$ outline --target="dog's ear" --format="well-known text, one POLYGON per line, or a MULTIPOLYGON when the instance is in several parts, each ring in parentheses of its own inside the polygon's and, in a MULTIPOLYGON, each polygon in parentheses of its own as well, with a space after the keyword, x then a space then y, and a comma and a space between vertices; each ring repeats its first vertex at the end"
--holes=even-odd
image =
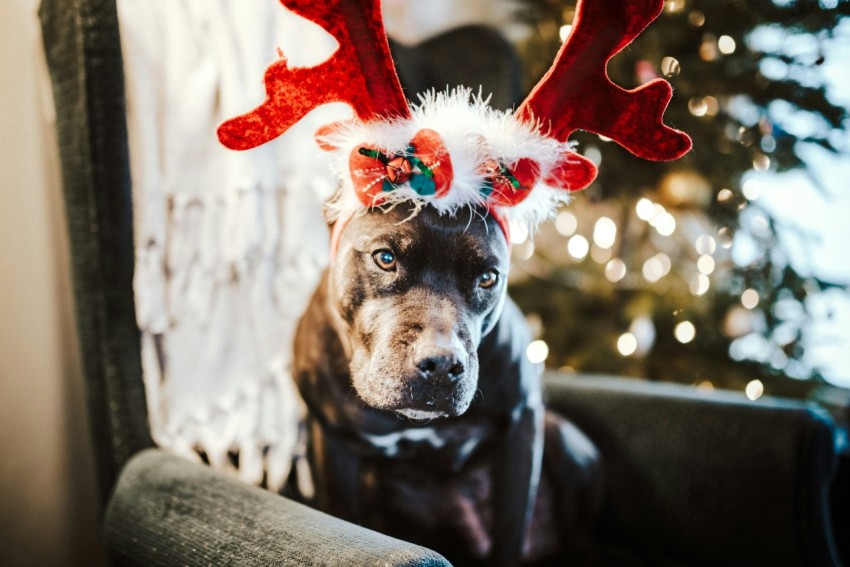
POLYGON ((323 208, 323 216, 329 230, 332 231, 335 224, 337 224, 339 215, 338 211, 334 211, 330 206, 330 202, 331 204, 335 198, 335 197, 324 203, 323 208))
POLYGON ((345 131, 353 121, 348 120, 346 121, 338 121, 329 123, 318 128, 314 134, 317 145, 323 150, 328 151, 333 151, 338 149, 337 139, 340 133, 345 131))

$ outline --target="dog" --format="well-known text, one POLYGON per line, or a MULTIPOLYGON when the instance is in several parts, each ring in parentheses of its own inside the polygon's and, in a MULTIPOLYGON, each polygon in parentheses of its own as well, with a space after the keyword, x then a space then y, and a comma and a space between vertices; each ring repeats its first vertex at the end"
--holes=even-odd
POLYGON ((351 218, 340 232, 337 250, 297 327, 292 372, 308 410, 309 458, 316 488, 314 506, 333 515, 438 551, 455 565, 535 563, 570 559, 579 563, 589 562, 591 533, 601 500, 601 461, 594 444, 569 421, 543 409, 539 369, 524 356, 529 337, 523 316, 507 294, 509 248, 505 234, 486 208, 469 206, 449 216, 431 208, 400 204, 388 209, 374 208, 351 218))

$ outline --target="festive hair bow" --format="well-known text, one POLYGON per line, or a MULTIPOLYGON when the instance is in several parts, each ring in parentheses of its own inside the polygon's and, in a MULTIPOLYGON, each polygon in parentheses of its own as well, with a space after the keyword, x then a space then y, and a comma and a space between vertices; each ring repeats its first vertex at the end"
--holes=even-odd
POLYGON ((350 154, 349 167, 354 190, 361 203, 367 207, 381 204, 381 194, 394 191, 406 184, 417 194, 424 197, 429 196, 442 197, 449 191, 453 177, 451 159, 440 135, 431 129, 419 130, 402 152, 388 154, 373 146, 363 146, 355 148, 350 154))
POLYGON ((651 160, 677 160, 692 147, 689 136, 664 124, 662 117, 673 91, 664 79, 656 79, 630 91, 611 83, 606 70, 608 61, 646 28, 661 12, 664 0, 579 0, 572 29, 548 72, 514 113, 495 111, 468 89, 426 94, 417 105, 408 105, 396 75, 380 15, 380 0, 280 0, 287 8, 323 27, 339 41, 339 48, 323 63, 313 68, 290 68, 283 56, 272 64, 265 73, 266 99, 257 109, 224 122, 218 129, 219 140, 230 149, 250 149, 279 136, 316 106, 335 101, 349 102, 356 114, 353 120, 324 126, 316 136, 322 148, 332 150, 343 188, 329 206, 336 218, 348 218, 358 210, 406 201, 451 213, 473 204, 486 205, 504 227, 508 218, 534 226, 551 215, 573 192, 587 187, 596 176, 596 165, 576 152, 567 138, 579 128, 608 137, 640 157, 651 160))

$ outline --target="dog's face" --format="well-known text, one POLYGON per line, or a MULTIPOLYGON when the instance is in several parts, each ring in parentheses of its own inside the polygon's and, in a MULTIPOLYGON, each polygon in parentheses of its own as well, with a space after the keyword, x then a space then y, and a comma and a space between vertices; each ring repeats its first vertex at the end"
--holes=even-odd
POLYGON ((332 309, 336 310, 350 359, 350 371, 354 388, 365 403, 377 409, 392 410, 415 419, 460 415, 467 410, 477 390, 478 376, 477 348, 482 337, 494 327, 504 305, 509 258, 505 237, 494 220, 482 210, 467 209, 450 218, 427 206, 411 219, 411 210, 401 206, 386 212, 376 211, 352 218, 341 235, 336 259, 332 262, 329 294, 332 309))

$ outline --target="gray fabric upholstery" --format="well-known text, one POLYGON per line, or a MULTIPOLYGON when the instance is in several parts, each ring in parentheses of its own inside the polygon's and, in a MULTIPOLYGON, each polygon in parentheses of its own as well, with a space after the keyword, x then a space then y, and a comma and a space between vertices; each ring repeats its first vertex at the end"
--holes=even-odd
POLYGON ((688 387, 603 377, 575 378, 551 373, 546 376, 547 406, 571 418, 598 446, 602 454, 606 493, 602 521, 597 538, 601 547, 622 552, 640 565, 785 565, 828 566, 840 564, 834 544, 827 500, 830 481, 835 464, 833 420, 824 412, 801 402, 761 399, 756 404, 737 394, 719 392, 707 397, 688 387))
POLYGON ((136 451, 153 445, 147 429, 147 416, 141 369, 139 332, 136 325, 133 290, 133 223, 123 88, 123 72, 115 0, 43 0, 40 10, 43 38, 56 109, 58 138, 72 262, 76 315, 96 457, 100 493, 103 505, 122 466, 136 451))
POLYGON ((154 449, 140 453, 129 462, 121 474, 113 497, 107 511, 105 529, 108 556, 115 565, 142 566, 170 565, 313 566, 375 566, 437 567, 450 565, 445 559, 432 551, 347 523, 264 490, 248 486, 206 467, 154 449))

